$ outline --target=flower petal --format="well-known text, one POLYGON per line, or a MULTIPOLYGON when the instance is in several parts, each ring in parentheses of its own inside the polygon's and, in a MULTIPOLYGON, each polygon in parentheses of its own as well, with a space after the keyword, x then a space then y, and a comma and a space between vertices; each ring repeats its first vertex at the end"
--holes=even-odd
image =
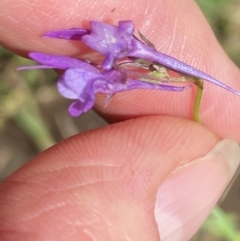
POLYGON ((96 21, 92 21, 90 22, 92 29, 91 33, 83 36, 82 40, 86 45, 95 50, 105 55, 106 59, 102 65, 103 69, 110 70, 112 67, 115 59, 126 57, 133 46, 133 41, 136 41, 132 34, 134 29, 131 21, 123 21, 119 22, 119 26, 111 25, 96 21))
POLYGON ((119 25, 118 29, 121 34, 128 35, 132 37, 132 36, 134 32, 134 25, 132 21, 128 20, 124 21, 119 21, 119 25))
POLYGON ((82 102, 78 100, 74 102, 69 106, 68 111, 71 116, 76 117, 80 115, 85 112, 86 112, 93 107, 94 103, 94 99, 89 99, 85 102, 82 102))
POLYGON ((69 69, 62 75, 57 84, 58 90, 60 94, 66 98, 73 99, 79 99, 79 97, 87 91, 89 91, 89 86, 91 85, 92 86, 95 81, 95 80, 103 78, 101 74, 96 74, 91 72, 87 72, 87 71, 83 69, 71 68, 73 69, 69 69))
POLYGON ((90 33, 90 30, 82 28, 73 28, 69 29, 66 29, 54 31, 51 31, 44 34, 44 37, 48 37, 55 38, 71 40, 81 40, 82 36, 90 33))
POLYGON ((114 26, 100 22, 96 21, 92 21, 90 22, 92 29, 91 33, 82 37, 82 41, 87 45, 93 49, 105 55, 109 53, 115 54, 114 53, 113 49, 114 50, 113 46, 116 42, 116 37, 118 29, 116 26, 114 26))
POLYGON ((29 55, 32 59, 44 65, 48 66, 52 66, 52 68, 62 69, 75 68, 79 68, 84 69, 87 71, 95 73, 99 73, 99 72, 96 68, 85 62, 77 59, 65 56, 61 56, 49 54, 45 54, 36 52, 31 52, 29 55))
POLYGON ((65 80, 65 76, 60 76, 62 77, 58 80, 57 85, 58 92, 64 97, 70 99, 78 99, 79 96, 77 92, 72 88, 70 87, 72 86, 68 86, 65 80))

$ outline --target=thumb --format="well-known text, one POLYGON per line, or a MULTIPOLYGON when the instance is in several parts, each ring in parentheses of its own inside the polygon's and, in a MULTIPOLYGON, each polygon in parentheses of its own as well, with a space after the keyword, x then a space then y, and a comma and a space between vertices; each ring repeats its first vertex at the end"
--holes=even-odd
POLYGON ((218 140, 211 132, 194 123, 171 117, 159 117, 155 116, 135 119, 108 126, 108 127, 72 137, 53 147, 41 154, 1 184, 0 189, 1 198, 0 203, 0 240, 5 241, 40 241, 49 240, 54 241, 105 240, 151 240, 155 241, 162 240, 187 240, 199 226, 217 200, 233 174, 239 159, 232 165, 233 161, 239 156, 239 148, 234 142, 228 141, 224 144, 217 144, 218 140), (201 197, 201 204, 197 201, 195 197, 201 197), (203 156, 206 156, 198 161, 191 161, 203 156), (233 155, 224 155, 230 151, 233 155), (212 154, 204 155, 212 150, 212 154), (188 208, 190 203, 196 203, 188 208), (187 225, 190 220, 192 225, 187 225))

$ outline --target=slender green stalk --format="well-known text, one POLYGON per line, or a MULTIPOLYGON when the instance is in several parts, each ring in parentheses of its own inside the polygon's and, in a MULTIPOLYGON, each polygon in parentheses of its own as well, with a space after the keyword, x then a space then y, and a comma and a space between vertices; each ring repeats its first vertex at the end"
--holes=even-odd
POLYGON ((199 116, 200 107, 202 96, 204 82, 202 80, 195 78, 194 79, 193 83, 197 86, 197 90, 194 104, 193 117, 195 122, 200 123, 200 114, 199 116))

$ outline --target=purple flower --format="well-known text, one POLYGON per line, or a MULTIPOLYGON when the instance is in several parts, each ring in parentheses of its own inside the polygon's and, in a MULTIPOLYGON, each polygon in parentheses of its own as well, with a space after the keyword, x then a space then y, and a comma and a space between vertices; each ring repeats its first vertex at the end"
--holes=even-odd
POLYGON ((180 73, 205 80, 211 83, 221 87, 235 94, 240 95, 240 91, 237 91, 216 79, 205 73, 177 59, 157 51, 152 47, 146 44, 139 40, 133 35, 134 31, 134 26, 132 21, 120 21, 118 26, 108 24, 97 21, 90 21, 91 30, 81 28, 72 30, 64 30, 49 32, 44 36, 59 38, 69 39, 73 39, 73 36, 82 36, 77 39, 81 39, 86 45, 99 52, 105 55, 105 60, 102 64, 102 68, 105 70, 109 70, 113 68, 116 60, 128 57, 128 58, 143 59, 155 63, 159 64, 180 73))
POLYGON ((118 27, 100 22, 96 21, 91 21, 91 33, 87 34, 82 37, 82 41, 88 46, 97 51, 105 55, 106 58, 102 65, 102 68, 108 70, 112 68, 115 60, 118 59, 123 58, 128 56, 130 51, 134 48, 134 40, 133 36, 134 28, 132 21, 123 21, 119 22, 119 26, 118 27))
POLYGON ((133 38, 134 26, 131 21, 120 21, 118 26, 106 24, 102 22, 96 21, 90 21, 91 30, 81 28, 77 28, 65 30, 54 31, 46 33, 44 36, 48 37, 52 37, 64 39, 78 39, 83 41, 86 45, 95 50, 105 55, 106 58, 101 67, 106 70, 110 70, 113 66, 115 60, 120 58, 127 57, 129 53, 134 47, 134 36, 133 38))
POLYGON ((97 82, 101 82, 103 78, 100 74, 95 73, 87 71, 83 69, 74 68, 70 68, 62 75, 57 84, 58 90, 63 97, 70 99, 76 100, 70 105, 69 110, 70 115, 77 116, 91 109, 94 104, 94 100, 95 86, 97 82))
MULTIPOLYGON (((95 99, 95 94, 99 92, 107 94, 108 96, 106 103, 107 104, 113 95, 122 91, 127 91, 135 89, 151 89, 169 91, 182 91, 190 86, 173 86, 161 83, 164 81, 170 82, 174 80, 167 73, 162 75, 150 75, 153 68, 164 66, 177 72, 185 75, 203 79, 228 90, 240 96, 240 93, 216 79, 201 71, 174 58, 159 52, 153 47, 155 46, 140 33, 142 41, 134 36, 134 26, 132 21, 120 21, 118 26, 108 24, 97 21, 90 21, 91 29, 75 28, 64 30, 52 31, 45 34, 46 37, 51 37, 69 40, 78 40, 82 41, 88 46, 104 55, 106 59, 99 65, 69 57, 38 53, 30 53, 31 58, 40 63, 40 65, 28 67, 22 67, 18 69, 54 68, 63 70, 63 73, 57 83, 57 87, 60 94, 66 98, 74 100, 74 102, 70 105, 69 110, 70 115, 77 116, 93 107, 95 99)), ((189 78, 182 77, 185 82, 189 78)))
MULTIPOLYGON (((34 60, 40 63, 41 65, 26 67, 20 67, 19 70, 24 69, 52 68, 65 70, 64 72, 58 81, 57 86, 59 93, 66 98, 76 100, 69 106, 69 112, 71 116, 78 116, 84 112, 86 112, 93 107, 95 99, 95 94, 99 92, 108 94, 108 100, 116 93, 123 91, 127 91, 135 89, 152 89, 168 91, 182 91, 190 86, 183 86, 183 87, 149 83, 134 79, 128 76, 128 71, 123 68, 113 68, 110 70, 100 70, 88 63, 71 57, 53 55, 33 52, 29 56, 34 60)), ((133 76, 135 74, 131 72, 133 76)))

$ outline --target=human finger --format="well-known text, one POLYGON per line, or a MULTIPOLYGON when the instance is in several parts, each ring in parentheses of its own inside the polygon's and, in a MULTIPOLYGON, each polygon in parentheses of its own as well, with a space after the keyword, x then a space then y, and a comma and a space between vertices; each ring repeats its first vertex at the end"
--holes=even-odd
MULTIPOLYGON (((129 1, 125 2, 113 1, 100 1, 94 2, 84 1, 72 2, 50 1, 46 3, 40 0, 32 2, 27 0, 13 3, 5 0, 0 3, 1 10, 0 17, 1 25, 0 38, 4 46, 15 51, 23 53, 30 51, 38 51, 75 56, 80 56, 88 50, 80 42, 41 38, 46 31, 66 28, 87 26, 89 20, 93 19, 106 21, 116 24, 119 20, 132 19, 139 30, 153 42, 158 50, 185 62, 211 75, 229 85, 239 90, 240 85, 237 81, 240 76, 239 70, 229 59, 220 47, 202 14, 194 1, 188 1, 182 0, 177 2, 173 0, 167 1, 129 1)), ((117 94, 106 108, 104 108, 105 96, 98 96, 95 109, 109 119, 116 121, 147 115, 158 114, 177 116, 184 118, 192 119, 193 107, 195 92, 194 88, 179 93, 171 92, 139 90, 117 94)), ((211 84, 205 82, 200 112, 201 123, 223 138, 229 137, 240 141, 238 120, 240 117, 240 98, 233 94, 211 84)))
POLYGON ((170 117, 161 117, 153 116, 117 123, 101 129, 74 136, 58 144, 36 157, 6 180, 0 187, 1 198, 0 203, 0 239, 4 241, 16 240, 20 241, 67 240, 155 240, 159 240, 159 234, 162 241, 171 240, 188 240, 207 216, 233 175, 239 162, 239 147, 235 142, 227 141, 218 143, 219 139, 212 133, 201 126, 186 120, 170 117))

